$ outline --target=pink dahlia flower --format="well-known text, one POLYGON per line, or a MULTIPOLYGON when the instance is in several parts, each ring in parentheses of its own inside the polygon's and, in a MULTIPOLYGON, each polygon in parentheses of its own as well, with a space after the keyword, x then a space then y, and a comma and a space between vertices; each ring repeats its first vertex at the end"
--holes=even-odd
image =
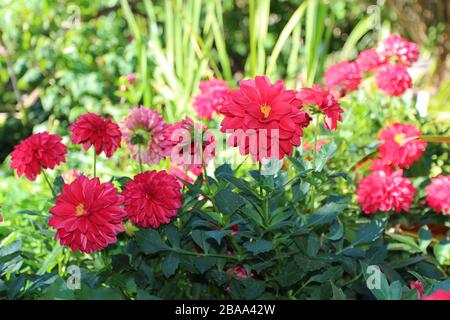
POLYGON ((223 103, 228 93, 228 86, 226 82, 218 79, 209 80, 201 81, 199 86, 200 94, 196 96, 193 104, 195 109, 197 113, 198 118, 203 119, 211 120, 215 111, 216 113, 223 103))
POLYGON ((384 171, 375 171, 362 179, 356 191, 357 196, 357 200, 365 214, 372 214, 378 211, 387 212, 393 210, 397 212, 403 211, 407 212, 409 209, 414 197, 415 190, 410 180, 407 178, 402 177, 402 170, 397 171, 392 173, 388 173, 384 171))
POLYGON ((380 55, 386 59, 393 59, 394 62, 403 64, 407 66, 411 65, 418 60, 419 53, 418 48, 416 43, 408 41, 396 34, 392 34, 381 43, 379 45, 377 49, 380 55))
POLYGON ((384 128, 379 134, 378 139, 381 143, 378 148, 379 154, 384 163, 395 167, 404 168, 408 167, 420 158, 426 149, 426 142, 418 139, 422 134, 414 125, 409 124, 395 123, 384 128))
POLYGON ((386 62, 384 58, 380 55, 379 55, 375 49, 368 49, 360 52, 355 62, 361 72, 370 72, 375 70, 386 62))
POLYGON ((165 133, 165 140, 163 144, 164 148, 164 156, 170 156, 172 162, 177 165, 182 166, 183 169, 195 172, 201 171, 203 160, 206 166, 215 156, 215 147, 216 143, 213 133, 207 130, 207 127, 199 123, 194 122, 190 117, 186 116, 183 120, 176 123, 168 128, 165 133))
POLYGON ((403 94, 407 89, 412 87, 412 80, 405 66, 400 64, 396 64, 394 65, 390 64, 386 64, 377 72, 376 77, 376 81, 378 88, 388 95, 393 96, 399 96, 403 94))
POLYGON ((450 175, 446 176, 442 175, 430 180, 431 184, 426 187, 427 194, 426 198, 427 204, 437 212, 439 213, 450 214, 450 175))
POLYGON ((121 124, 121 130, 125 141, 131 153, 134 160, 141 161, 149 165, 157 164, 165 157, 162 143, 164 140, 164 133, 168 127, 159 113, 150 109, 141 106, 141 107, 130 109, 127 116, 121 124))
POLYGON ((374 171, 378 171, 380 170, 390 174, 391 173, 395 170, 394 169, 392 166, 388 165, 381 159, 376 158, 372 158, 371 160, 370 158, 371 164, 368 168, 369 170, 374 171))
POLYGON ((442 290, 436 290, 436 291, 429 295, 422 298, 424 299, 421 300, 450 300, 450 290, 446 291, 442 290))
POLYGON ((324 75, 324 83, 328 88, 337 92, 342 92, 341 97, 347 93, 358 89, 359 85, 361 81, 361 74, 359 69, 356 63, 352 62, 345 61, 340 63, 330 66, 326 71, 324 75))

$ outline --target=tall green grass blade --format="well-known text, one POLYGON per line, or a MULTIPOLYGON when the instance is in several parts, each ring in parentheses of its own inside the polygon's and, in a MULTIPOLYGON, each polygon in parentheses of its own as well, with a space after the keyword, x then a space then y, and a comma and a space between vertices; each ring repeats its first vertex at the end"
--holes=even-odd
POLYGON ((351 59, 354 54, 356 50, 356 46, 360 39, 368 32, 373 29, 378 21, 379 17, 377 12, 371 15, 358 22, 351 32, 346 41, 341 51, 340 56, 341 60, 347 60, 351 59))
POLYGON ((266 74, 270 76, 274 70, 276 66, 277 60, 290 35, 295 29, 297 27, 296 36, 297 34, 298 38, 292 38, 293 44, 291 50, 291 55, 293 54, 292 52, 298 52, 300 40, 301 26, 301 21, 307 7, 308 1, 305 1, 296 9, 284 27, 279 36, 271 53, 266 71, 266 74))

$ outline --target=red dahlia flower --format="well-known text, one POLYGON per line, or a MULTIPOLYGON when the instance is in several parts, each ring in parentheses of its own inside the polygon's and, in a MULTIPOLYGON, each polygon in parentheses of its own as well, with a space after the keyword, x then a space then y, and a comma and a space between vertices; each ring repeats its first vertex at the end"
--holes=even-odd
POLYGON ((49 221, 49 225, 57 230, 55 238, 60 239, 61 244, 68 246, 74 251, 79 250, 82 252, 90 253, 106 247, 110 244, 117 241, 116 233, 123 231, 122 221, 126 216, 126 212, 120 207, 123 203, 123 197, 119 195, 117 190, 112 183, 101 183, 98 178, 89 179, 85 176, 80 176, 71 183, 63 186, 61 195, 58 194, 56 204, 50 210, 51 217, 49 221))
POLYGON ((429 295, 422 298, 422 300, 450 300, 450 290, 448 291, 440 290, 436 290, 436 291, 429 295))
POLYGON ((193 104, 195 109, 197 113, 198 118, 203 119, 211 120, 213 117, 213 113, 218 111, 225 99, 228 92, 228 86, 226 82, 218 79, 209 80, 201 81, 199 87, 200 93, 195 99, 193 104))
POLYGON ((386 212, 393 210, 397 212, 404 211, 408 211, 414 198, 415 189, 409 179, 402 177, 402 171, 401 170, 391 173, 383 171, 376 171, 370 174, 363 179, 361 181, 356 192, 357 196, 357 201, 361 206, 364 213, 371 214, 381 211, 386 212))
POLYGON ((193 121, 190 117, 187 116, 182 120, 169 127, 164 133, 164 141, 162 144, 165 156, 170 156, 172 162, 183 167, 186 170, 194 172, 198 172, 202 170, 202 160, 206 165, 215 157, 215 149, 216 143, 213 133, 207 130, 207 127, 199 123, 193 121))
POLYGON ((407 89, 412 87, 412 80, 405 66, 400 64, 391 65, 393 64, 387 64, 382 66, 376 75, 376 81, 378 88, 388 95, 393 96, 399 96, 403 94, 407 89))
POLYGON ((384 128, 380 133, 378 139, 381 143, 378 148, 378 151, 384 163, 395 167, 404 168, 408 167, 422 156, 426 148, 426 142, 418 139, 422 134, 414 125, 409 124, 395 123, 384 128))
POLYGON ((120 145, 121 137, 121 133, 118 125, 109 119, 104 119, 98 115, 92 113, 88 113, 78 117, 77 121, 72 124, 70 129, 72 133, 72 143, 77 144, 82 144, 84 149, 87 150, 93 145, 98 156, 103 151, 107 157, 111 157, 116 150, 120 145))
POLYGON ((374 171, 380 171, 378 170, 384 171, 389 174, 395 171, 393 167, 389 165, 388 165, 381 159, 376 158, 372 158, 371 160, 370 158, 371 164, 368 168, 369 170, 374 171))
POLYGON ((335 97, 332 92, 328 90, 323 88, 319 85, 314 85, 313 88, 306 88, 302 89, 297 93, 296 97, 304 104, 316 105, 320 111, 324 112, 325 116, 325 125, 326 129, 331 130, 335 130, 337 127, 337 122, 342 120, 342 114, 344 111, 335 97))
POLYGON ((39 173, 41 172, 41 168, 48 169, 54 169, 56 166, 65 161, 65 155, 67 152, 67 148, 61 141, 61 137, 44 132, 42 133, 34 134, 22 141, 14 147, 14 149, 11 155, 11 162, 10 167, 17 170, 17 174, 22 177, 23 173, 29 180, 34 181, 39 173))
POLYGON ((427 204, 437 212, 439 213, 450 214, 450 175, 446 176, 442 175, 430 180, 431 184, 426 187, 427 194, 426 198, 427 204))
POLYGON ((231 91, 220 111, 225 117, 221 124, 221 132, 232 132, 227 144, 234 146, 239 146, 239 150, 242 155, 250 154, 255 159, 259 161, 263 159, 276 157, 280 159, 292 153, 292 146, 300 146, 300 139, 303 135, 303 129, 310 123, 310 116, 305 112, 301 110, 301 103, 295 96, 297 91, 291 90, 286 90, 283 81, 278 81, 272 84, 266 76, 258 76, 254 79, 241 81, 239 89, 231 91))
POLYGON ((381 56, 387 59, 393 59, 395 63, 401 63, 409 67, 414 61, 415 63, 418 59, 419 53, 418 48, 416 43, 410 42, 398 35, 392 34, 381 43, 379 45, 377 49, 381 56))
POLYGON ((180 190, 181 188, 176 178, 164 171, 158 171, 152 170, 136 175, 133 180, 126 183, 125 188, 122 194, 125 198, 125 209, 131 221, 137 225, 146 228, 150 226, 157 229, 161 224, 166 224, 170 222, 171 218, 177 214, 177 210, 181 208, 182 196, 180 190))
POLYGON ((369 72, 373 71, 382 65, 386 62, 384 58, 380 55, 379 55, 375 49, 368 49, 360 52, 355 62, 361 72, 369 72))
POLYGON ((3 222, 3 217, 0 213, 0 223, 3 222))
POLYGON ((421 281, 419 280, 414 281, 410 282, 410 288, 412 289, 416 289, 418 294, 418 299, 422 299, 422 297, 424 293, 423 285, 421 281))
POLYGON ((324 75, 324 83, 329 89, 337 92, 341 92, 340 96, 344 96, 348 92, 354 91, 358 88, 361 81, 361 74, 359 69, 356 63, 352 62, 345 61, 340 63, 332 65, 326 71, 324 75))

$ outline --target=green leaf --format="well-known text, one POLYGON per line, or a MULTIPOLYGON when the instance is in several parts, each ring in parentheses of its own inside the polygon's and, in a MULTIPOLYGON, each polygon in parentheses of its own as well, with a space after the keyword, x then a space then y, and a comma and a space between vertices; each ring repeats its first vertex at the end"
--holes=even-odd
POLYGON ((245 248, 249 251, 255 255, 266 252, 272 250, 273 246, 272 242, 265 240, 256 240, 258 241, 250 242, 246 242, 244 245, 245 248))
POLYGON ((315 257, 317 254, 320 248, 320 239, 318 235, 316 233, 312 232, 308 237, 307 244, 307 255, 310 257, 315 257))
POLYGON ((44 216, 45 214, 40 212, 28 210, 20 210, 15 213, 20 214, 22 214, 34 216, 44 216))
POLYGON ((192 237, 195 242, 199 247, 203 249, 205 253, 208 253, 210 246, 210 244, 206 241, 210 238, 209 236, 205 231, 199 230, 193 230, 192 233, 192 237))
POLYGON ((439 264, 449 266, 450 264, 450 243, 439 243, 434 246, 434 254, 439 264))
POLYGON ((352 244, 354 246, 364 243, 375 241, 377 239, 378 239, 385 229, 385 225, 388 218, 384 217, 379 219, 374 220, 368 223, 363 224, 358 231, 355 239, 352 244))
POLYGON ((175 248, 179 248, 180 246, 180 233, 178 229, 172 224, 168 224, 165 228, 168 240, 171 245, 175 248))
POLYGON ((320 172, 324 167, 329 160, 333 158, 336 154, 337 147, 335 143, 334 142, 330 142, 321 147, 316 159, 316 170, 320 172))
POLYGON ((423 226, 419 231, 419 246, 423 253, 424 252, 425 253, 427 248, 430 244, 432 241, 432 234, 430 230, 429 230, 427 226, 423 226))
POLYGON ((306 226, 310 227, 319 225, 328 224, 335 220, 338 215, 347 207, 348 204, 331 202, 326 204, 315 212, 310 216, 308 217, 306 226))
POLYGON ((231 233, 231 230, 212 230, 214 231, 210 231, 206 232, 208 236, 209 236, 212 238, 220 245, 223 238, 231 233))
POLYGON ((22 241, 20 240, 15 240, 9 245, 3 248, 0 248, 0 258, 10 255, 16 252, 20 249, 22 245, 22 241))
POLYGON ((162 270, 165 277, 168 278, 175 274, 175 273, 178 268, 180 260, 179 256, 173 253, 171 253, 167 256, 166 256, 162 265, 162 270))
POLYGON ((332 289, 333 296, 333 300, 346 300, 346 296, 342 289, 337 287, 332 281, 330 281, 332 289))
POLYGON ((168 245, 163 241, 158 231, 151 229, 145 229, 137 232, 136 235, 136 240, 138 244, 142 251, 146 254, 152 254, 168 250, 170 249, 168 245))
POLYGON ((245 203, 240 195, 231 191, 227 189, 223 189, 217 193, 215 197, 215 202, 219 211, 224 213, 230 215, 234 213, 243 206, 245 205, 245 203))

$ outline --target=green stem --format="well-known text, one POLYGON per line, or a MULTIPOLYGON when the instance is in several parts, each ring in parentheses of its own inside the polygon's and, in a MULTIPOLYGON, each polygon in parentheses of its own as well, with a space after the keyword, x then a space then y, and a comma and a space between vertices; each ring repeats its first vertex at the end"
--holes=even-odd
POLYGON ((181 254, 193 256, 198 256, 207 257, 220 258, 234 260, 241 260, 236 256, 226 255, 218 254, 198 253, 182 249, 170 248, 170 250, 176 253, 181 254))
MULTIPOLYGON (((316 148, 317 150, 317 144, 319 129, 320 114, 316 114, 316 120, 314 132, 314 137, 313 156, 313 169, 316 170, 316 161, 317 153, 316 148)), ((311 213, 314 212, 315 200, 315 189, 314 185, 311 185, 310 195, 310 199, 311 213)))
POLYGON ((269 196, 268 194, 264 195, 263 192, 262 172, 262 162, 260 161, 258 162, 259 176, 260 196, 263 202, 262 208, 263 212, 263 219, 266 225, 270 224, 269 223, 269 196))
POLYGON ((94 153, 93 164, 93 176, 95 179, 96 175, 96 168, 97 156, 95 148, 93 148, 94 153))
POLYGON ((41 167, 41 170, 43 174, 45 180, 51 191, 54 198, 56 198, 56 194, 52 186, 46 173, 44 168, 41 167))
POLYGON ((138 144, 138 157, 139 167, 140 173, 143 173, 143 166, 141 156, 141 144, 138 144))

